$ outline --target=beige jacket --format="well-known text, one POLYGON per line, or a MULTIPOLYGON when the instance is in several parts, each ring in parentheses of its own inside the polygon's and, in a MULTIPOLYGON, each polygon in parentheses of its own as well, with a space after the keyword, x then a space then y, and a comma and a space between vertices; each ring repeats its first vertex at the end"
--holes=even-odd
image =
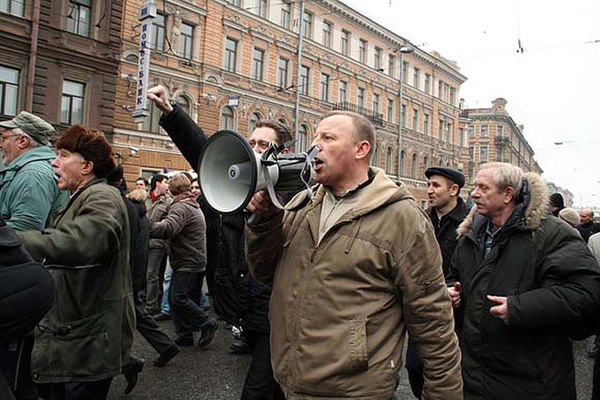
MULTIPOLYGON (((402 360, 403 343, 407 330, 413 337, 425 364, 425 378, 424 399, 462 400, 462 383, 458 342, 455 334, 451 305, 442 271, 440 251, 428 218, 403 186, 398 187, 380 169, 371 168, 374 180, 359 192, 361 199, 330 228, 317 246, 321 207, 325 191, 322 186, 317 189, 313 200, 298 211, 288 211, 271 220, 249 227, 247 233, 248 259, 257 277, 265 282, 273 279, 273 292, 270 305, 272 362, 275 375, 289 399, 390 399, 394 393, 402 360)), ((300 204, 305 194, 300 194, 290 201, 290 206, 300 204)))

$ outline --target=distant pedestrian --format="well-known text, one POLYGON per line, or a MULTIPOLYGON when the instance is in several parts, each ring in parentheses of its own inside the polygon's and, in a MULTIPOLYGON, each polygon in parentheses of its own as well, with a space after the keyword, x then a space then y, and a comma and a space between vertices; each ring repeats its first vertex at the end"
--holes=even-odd
POLYGON ((562 195, 560 193, 556 192, 556 193, 551 194, 549 200, 549 204, 551 213, 556 217, 558 217, 559 212, 563 209, 565 208, 564 199, 562 195))
POLYGON ((595 223, 594 218, 594 212, 590 209, 584 209, 579 212, 580 216, 580 223, 577 228, 579 231, 583 240, 587 243, 590 236, 596 233, 600 232, 600 224, 595 223))

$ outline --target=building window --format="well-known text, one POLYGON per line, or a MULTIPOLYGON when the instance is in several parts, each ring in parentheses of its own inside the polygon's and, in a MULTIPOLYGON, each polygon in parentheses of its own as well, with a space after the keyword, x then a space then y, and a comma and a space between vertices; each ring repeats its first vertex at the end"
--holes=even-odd
POLYGON ((413 131, 417 132, 418 130, 418 117, 419 111, 415 109, 413 109, 412 126, 413 131))
POLYGON ((330 22, 324 20, 323 25, 323 31, 322 44, 327 47, 331 47, 331 43, 332 25, 330 22))
POLYGON ((234 129, 234 113, 232 108, 228 106, 227 106, 222 109, 221 116, 221 129, 235 130, 234 129))
POLYGON ((444 122, 443 120, 439 120, 438 133, 438 139, 439 141, 443 141, 444 122))
POLYGON ((395 56, 390 54, 388 60, 388 75, 393 78, 395 77, 395 73, 396 65, 395 67, 396 62, 396 58, 395 56))
POLYGON ((450 101, 449 99, 450 104, 455 105, 456 101, 456 90, 454 87, 450 87, 449 91, 450 97, 450 101))
POLYGON ((189 115, 190 109, 190 104, 189 100, 185 97, 180 95, 175 99, 175 103, 187 114, 189 115))
POLYGON ((383 49, 375 47, 374 58, 374 68, 377 70, 382 70, 381 61, 382 54, 382 50, 383 49))
POLYGON ((401 151, 400 162, 400 167, 399 165, 400 175, 403 176, 404 176, 405 172, 405 151, 403 150, 401 151))
POLYGON ((297 147, 297 151, 299 152, 303 152, 307 150, 308 148, 308 129, 306 125, 305 124, 301 124, 298 129, 297 147))
POLYGON ((154 103, 150 102, 151 103, 150 108, 150 114, 148 118, 144 118, 142 126, 142 130, 154 133, 159 133, 160 129, 159 121, 162 113, 154 103))
POLYGON ((430 94, 431 90, 431 75, 429 74, 425 74, 424 82, 424 86, 423 91, 429 94, 430 94))
POLYGON ((291 14, 291 5, 292 4, 283 2, 281 8, 280 21, 280 25, 285 28, 288 29, 290 28, 291 14))
POLYGON ((362 63, 366 63, 367 61, 367 41, 363 39, 360 39, 359 44, 359 61, 362 63))
POLYGON ((261 116, 259 113, 255 112, 251 114, 251 115, 249 123, 249 133, 251 136, 252 132, 256 129, 256 124, 261 120, 261 116))
POLYGON ((465 137, 464 130, 463 128, 459 128, 459 145, 462 147, 466 146, 465 145, 465 137))
POLYGON ((322 73, 321 75, 320 84, 320 97, 321 101, 329 102, 329 86, 330 76, 326 74, 322 73))
POLYGON ((499 137, 503 137, 503 126, 501 125, 497 125, 497 136, 499 137))
POLYGON ((412 178, 416 178, 417 174, 417 155, 415 154, 414 153, 412 157, 411 168, 411 176, 412 178))
POLYGON ((444 82, 440 80, 439 82, 438 80, 438 97, 440 100, 444 100, 444 82))
POLYGON ((409 65, 408 62, 403 61, 402 66, 402 81, 405 85, 407 83, 407 79, 408 69, 409 65))
POLYGON ((241 4, 241 0, 227 0, 227 2, 235 6, 238 6, 238 8, 241 4))
POLYGON ((288 85, 288 76, 289 60, 286 59, 282 57, 280 57, 278 63, 278 84, 279 88, 284 89, 286 89, 288 85))
POLYGON ((191 25, 183 22, 181 23, 179 41, 178 55, 183 58, 188 59, 192 58, 193 35, 193 31, 194 27, 191 25))
POLYGON ((379 113, 380 103, 380 95, 374 93, 373 95, 373 99, 372 108, 374 113, 379 113))
POLYGON ((486 146, 481 146, 480 149, 480 162, 487 162, 488 160, 488 147, 486 146))
POLYGON ((23 17, 24 15, 24 6, 25 2, 21 0, 0 0, 0 12, 4 12, 13 15, 23 17))
POLYGON ((388 147, 386 151, 386 157, 385 170, 387 174, 392 174, 393 158, 392 159, 393 152, 391 147, 388 147))
POLYGON ((453 143, 453 124, 450 122, 449 121, 446 125, 445 136, 445 140, 446 142, 453 143))
POLYGON ((308 96, 309 92, 310 80, 310 68, 306 66, 302 65, 301 69, 300 82, 300 90, 302 95, 308 96))
POLYGON ((303 24, 303 36, 308 39, 312 38, 312 23, 313 17, 311 13, 306 12, 304 13, 303 24))
POLYGON ((259 0, 258 3, 258 15, 263 18, 266 18, 267 14, 267 0, 259 0))
POLYGON ((424 114, 424 119, 423 132, 425 135, 429 135, 430 131, 430 118, 429 114, 424 114))
POLYGON ((345 81, 341 81, 339 82, 338 95, 338 102, 342 103, 346 103, 347 101, 347 87, 348 83, 345 81))
POLYGON ((224 70, 231 72, 236 72, 237 45, 237 41, 230 38, 227 38, 226 40, 224 70))
POLYGON ((5 116, 15 116, 17 112, 18 104, 19 79, 20 71, 16 69, 0 66, 0 115, 5 116))
POLYGON ((72 125, 84 122, 83 121, 83 113, 84 93, 85 85, 81 83, 65 80, 63 82, 60 118, 60 124, 72 125))
POLYGON ((429 163, 428 156, 424 156, 423 163, 423 170, 427 170, 429 167, 429 163))
POLYGON ((421 88, 420 87, 420 71, 418 68, 414 68, 413 81, 413 86, 417 89, 421 88))
POLYGON ((484 138, 487 137, 488 137, 488 125, 481 125, 480 132, 480 137, 484 138))
POLYGON ((401 127, 404 127, 406 124, 406 105, 402 105, 401 108, 401 127))
POLYGON ((361 113, 363 112, 364 106, 365 89, 360 87, 358 88, 357 89, 357 104, 358 112, 361 113))
POLYGON ((153 49, 160 52, 164 51, 165 37, 165 20, 164 15, 157 14, 155 18, 153 19, 152 24, 154 29, 152 35, 153 35, 152 46, 153 49))
POLYGON ((345 30, 342 30, 341 35, 341 53, 344 55, 348 56, 349 54, 350 32, 345 30))
POLYGON ((394 107, 394 103, 393 99, 388 99, 387 102, 387 122, 389 123, 393 123, 394 113, 393 114, 394 107))
POLYGON ((69 0, 69 12, 67 18, 67 31, 82 36, 89 36, 91 9, 91 0, 69 0))
POLYGON ((260 49, 254 48, 253 52, 252 69, 252 78, 256 80, 263 81, 264 57, 264 51, 260 49))

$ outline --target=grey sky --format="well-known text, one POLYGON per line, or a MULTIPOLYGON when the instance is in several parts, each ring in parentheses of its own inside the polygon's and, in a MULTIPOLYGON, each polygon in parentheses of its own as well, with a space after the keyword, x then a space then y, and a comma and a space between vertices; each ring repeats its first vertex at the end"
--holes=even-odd
POLYGON ((568 189, 573 193, 576 206, 600 205, 600 69, 600 0, 545 1, 539 0, 507 0, 502 2, 482 0, 440 0, 418 1, 396 0, 341 0, 426 51, 437 51, 448 59, 455 60, 468 80, 461 87, 460 97, 465 98, 465 107, 490 107, 493 99, 503 97, 508 101, 507 109, 517 124, 523 124, 525 137, 536 152, 535 157, 542 168, 546 179, 568 189), (524 52, 517 52, 520 44, 524 52))

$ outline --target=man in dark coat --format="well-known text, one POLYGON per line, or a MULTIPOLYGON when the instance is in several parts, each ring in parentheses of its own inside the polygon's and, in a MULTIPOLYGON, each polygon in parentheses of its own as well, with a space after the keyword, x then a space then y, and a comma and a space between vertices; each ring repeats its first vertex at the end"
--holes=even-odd
POLYGON ((588 242, 590 236, 600 231, 600 224, 596 224, 594 221, 594 212, 590 209, 584 209, 580 211, 580 223, 577 227, 578 231, 580 232, 581 236, 586 243, 588 242))
MULTIPOLYGON (((433 166, 424 171, 429 183, 427 192, 429 208, 426 212, 429 216, 434 227, 437 241, 441 249, 444 275, 448 275, 451 261, 457 242, 457 229, 468 213, 468 208, 460 196, 460 192, 465 183, 465 178, 462 172, 443 166, 433 166)), ((407 350, 406 367, 412 392, 416 398, 421 398, 422 390, 424 385, 423 370, 423 365, 409 336, 409 341, 407 350)))
POLYGON ((481 166, 475 180, 475 188, 472 193, 475 206, 458 230, 460 238, 452 260, 448 283, 461 283, 449 289, 454 306, 463 308, 463 326, 460 332, 465 399, 519 399, 572 400, 576 399, 573 355, 570 337, 573 327, 592 318, 600 300, 600 271, 596 261, 585 244, 568 225, 549 215, 546 183, 535 173, 523 173, 519 167, 503 163, 489 163, 481 166))
MULTIPOLYGON (((215 268, 206 276, 216 312, 230 323, 242 326, 249 343, 252 355, 252 362, 247 374, 242 394, 242 400, 261 399, 259 400, 286 399, 273 376, 270 359, 269 335, 270 331, 268 315, 271 287, 255 279, 249 272, 245 262, 243 228, 244 220, 241 214, 222 216, 209 213, 213 222, 208 227, 217 227, 219 232, 207 235, 207 239, 216 238, 218 243, 207 242, 209 258, 207 268, 215 268), (215 258, 211 263, 211 252, 215 258), (214 249, 213 244, 219 247, 214 249)), ((149 97, 163 113, 159 123, 173 140, 191 166, 197 170, 201 152, 206 140, 204 132, 181 108, 168 102, 166 91, 161 85, 148 90, 149 97)), ((283 146, 291 137, 288 130, 276 121, 259 121, 249 140, 249 144, 256 153, 262 153, 273 143, 283 146)))

